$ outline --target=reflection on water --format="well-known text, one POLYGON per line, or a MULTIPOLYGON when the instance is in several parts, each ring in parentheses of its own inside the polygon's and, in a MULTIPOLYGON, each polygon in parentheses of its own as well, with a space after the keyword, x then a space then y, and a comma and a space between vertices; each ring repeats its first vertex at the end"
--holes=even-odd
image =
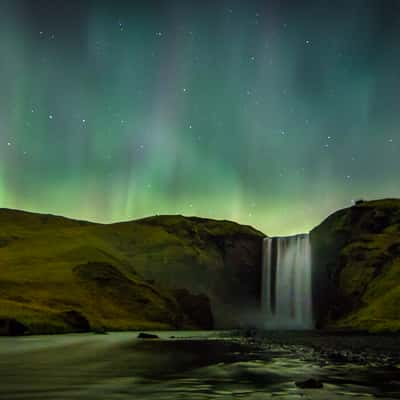
POLYGON ((136 340, 136 333, 114 333, 106 335, 73 335, 39 336, 0 339, 0 398, 9 400, 18 399, 97 399, 154 399, 167 400, 223 399, 241 398, 254 400, 275 397, 290 399, 354 399, 378 396, 382 398, 400 398, 400 373, 398 369, 382 370, 353 365, 342 366, 303 360, 287 349, 277 346, 267 350, 243 344, 234 339, 218 337, 207 333, 163 332, 160 340, 146 341, 136 340), (315 377, 324 382, 324 389, 304 390, 295 387, 294 381, 315 377))

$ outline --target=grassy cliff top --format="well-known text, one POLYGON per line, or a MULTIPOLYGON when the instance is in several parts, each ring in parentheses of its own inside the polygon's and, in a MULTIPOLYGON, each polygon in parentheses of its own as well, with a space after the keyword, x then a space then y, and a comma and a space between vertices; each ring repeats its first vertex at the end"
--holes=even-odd
MULTIPOLYGON (((339 230, 343 229, 347 230, 355 227, 350 225, 355 224, 359 227, 366 227, 365 223, 367 219, 374 219, 386 217, 385 221, 382 220, 382 226, 385 226, 400 222, 400 199, 385 199, 366 201, 360 201, 355 205, 336 211, 330 215, 320 224, 311 231, 312 232, 321 229, 339 230)), ((353 229, 353 234, 360 232, 353 229)))

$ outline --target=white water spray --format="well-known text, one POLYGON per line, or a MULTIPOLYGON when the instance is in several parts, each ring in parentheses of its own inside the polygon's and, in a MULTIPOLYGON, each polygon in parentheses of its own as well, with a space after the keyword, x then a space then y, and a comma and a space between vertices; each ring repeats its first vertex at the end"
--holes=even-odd
POLYGON ((262 310, 265 323, 264 327, 268 329, 311 329, 313 325, 312 309, 311 260, 311 250, 309 236, 305 234, 288 237, 265 238, 263 245, 262 293, 262 310))

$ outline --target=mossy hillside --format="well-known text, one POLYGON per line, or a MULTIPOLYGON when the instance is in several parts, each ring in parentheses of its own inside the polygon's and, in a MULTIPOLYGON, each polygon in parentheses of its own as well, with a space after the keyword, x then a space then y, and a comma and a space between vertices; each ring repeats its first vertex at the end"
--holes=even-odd
POLYGON ((105 265, 112 265, 119 270, 124 263, 124 256, 114 250, 117 246, 112 244, 113 234, 106 239, 100 233, 102 225, 83 223, 58 217, 46 216, 4 210, 0 212, 1 233, 0 264, 1 271, 0 290, 0 318, 16 318, 27 326, 31 332, 58 332, 75 330, 75 326, 71 326, 62 318, 62 313, 72 309, 82 313, 94 328, 101 327, 108 329, 147 329, 178 328, 183 316, 172 294, 154 287, 136 275, 133 268, 124 268, 125 285, 121 287, 117 285, 120 281, 114 279, 109 287, 104 287, 96 293, 92 290, 88 290, 88 286, 96 285, 96 280, 88 278, 86 282, 75 274, 76 266, 92 262, 92 267, 97 270, 105 265))
MULTIPOLYGON (((243 232, 255 235, 251 229, 233 223, 204 220, 207 230, 202 227, 202 219, 189 219, 179 216, 150 218, 145 220, 107 225, 95 224, 58 217, 2 209, 0 215, 0 318, 16 318, 28 326, 32 332, 55 332, 76 330, 61 315, 71 309, 83 314, 94 328, 123 329, 201 328, 191 317, 186 315, 179 304, 170 288, 182 288, 181 283, 189 282, 189 290, 207 268, 220 267, 223 256, 217 246, 210 246, 204 243, 204 237, 216 233, 230 237, 243 232), (98 273, 83 275, 77 272, 77 267, 87 265, 98 273), (102 286, 101 274, 111 275, 112 288, 102 286), (159 279, 156 272, 161 269, 165 278, 159 279), (200 271, 192 266, 201 266, 200 271)), ((204 286, 200 285, 196 290, 201 293, 204 286)))
POLYGON ((399 288, 400 276, 400 200, 387 199, 361 203, 348 209, 342 210, 332 215, 311 233, 315 256, 316 268, 324 272, 325 278, 320 274, 318 279, 321 286, 325 287, 329 301, 325 302, 320 314, 325 316, 320 323, 325 326, 375 331, 400 330, 400 292, 399 288))
MULTIPOLYGON (((213 311, 218 327, 229 327, 236 326, 250 316, 248 311, 258 308, 259 304, 261 265, 261 256, 262 240, 265 235, 255 229, 228 221, 218 221, 194 217, 186 218, 179 216, 156 216, 137 221, 142 227, 142 231, 150 234, 155 230, 159 233, 149 240, 147 235, 138 237, 131 232, 130 237, 135 239, 135 251, 132 253, 132 247, 122 249, 124 253, 129 255, 136 270, 147 279, 154 280, 167 288, 188 288, 195 293, 204 293, 209 296, 213 307, 213 311)), ((131 229, 128 222, 123 229, 131 229)))

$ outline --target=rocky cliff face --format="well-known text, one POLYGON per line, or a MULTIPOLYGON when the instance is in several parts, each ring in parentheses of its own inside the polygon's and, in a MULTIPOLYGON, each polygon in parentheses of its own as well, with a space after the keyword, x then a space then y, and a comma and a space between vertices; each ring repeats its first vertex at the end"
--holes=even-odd
POLYGON ((240 323, 250 308, 256 307, 260 289, 259 284, 262 234, 250 228, 229 222, 177 216, 162 216, 124 223, 105 225, 95 224, 58 217, 0 209, 0 334, 15 332, 17 325, 32 333, 46 333, 110 329, 208 329, 214 326, 234 327, 240 323))
POLYGON ((151 233, 151 241, 136 236, 136 243, 134 247, 123 249, 128 253, 136 270, 143 276, 169 289, 186 288, 195 293, 207 295, 210 299, 216 326, 226 328, 236 327, 254 321, 254 313, 259 310, 262 246, 263 234, 250 227, 227 221, 220 221, 198 218, 187 218, 180 216, 157 216, 137 221, 143 231, 151 233))
POLYGON ((350 208, 338 211, 330 216, 320 225, 311 232, 311 239, 313 248, 314 268, 314 303, 316 308, 317 326, 324 327, 347 328, 374 331, 400 331, 400 200, 388 200, 362 202, 350 208))

